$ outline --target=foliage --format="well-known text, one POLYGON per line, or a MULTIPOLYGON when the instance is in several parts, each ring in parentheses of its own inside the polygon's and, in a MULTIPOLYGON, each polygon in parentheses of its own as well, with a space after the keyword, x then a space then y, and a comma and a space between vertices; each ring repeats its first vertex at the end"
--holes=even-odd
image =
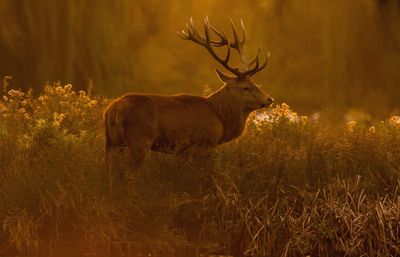
POLYGON ((193 149, 186 158, 165 154, 151 153, 139 171, 132 173, 129 169, 124 154, 115 156, 115 162, 108 167, 103 160, 103 134, 102 111, 109 101, 86 91, 75 92, 70 85, 46 85, 43 93, 35 98, 30 91, 6 90, 0 101, 0 221, 3 229, 0 233, 0 242, 22 251, 33 241, 49 242, 54 249, 61 245, 75 246, 87 251, 113 240, 175 241, 184 240, 196 242, 202 252, 260 256, 376 256, 399 255, 399 238, 400 206, 398 189, 400 174, 400 118, 396 116, 369 125, 353 121, 337 126, 330 125, 317 116, 301 116, 295 113, 285 104, 277 105, 274 109, 256 113, 249 119, 245 133, 240 139, 211 150, 193 149), (122 171, 130 172, 129 181, 117 181, 115 174, 122 171))

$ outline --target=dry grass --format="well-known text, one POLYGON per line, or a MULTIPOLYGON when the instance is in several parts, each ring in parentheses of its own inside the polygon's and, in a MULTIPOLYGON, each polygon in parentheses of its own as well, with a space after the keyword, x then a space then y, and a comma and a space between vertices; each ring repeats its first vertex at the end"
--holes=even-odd
POLYGON ((117 156, 114 164, 109 170, 103 161, 102 111, 108 100, 84 91, 74 92, 70 86, 46 86, 42 95, 36 98, 29 93, 6 89, 0 103, 0 221, 3 229, 0 233, 0 242, 21 251, 27 248, 32 241, 49 242, 53 249, 61 246, 93 251, 103 244, 115 240, 141 240, 150 243, 156 241, 174 242, 186 240, 196 242, 201 252, 261 256, 400 256, 400 200, 398 191, 400 174, 400 118, 396 117, 374 124, 350 123, 332 126, 319 118, 297 116, 284 103, 268 113, 260 113, 249 121, 245 134, 240 140, 224 145, 206 154, 197 148, 188 159, 170 155, 151 153, 142 167, 123 185, 114 179, 114 174, 128 169, 122 156, 117 156))

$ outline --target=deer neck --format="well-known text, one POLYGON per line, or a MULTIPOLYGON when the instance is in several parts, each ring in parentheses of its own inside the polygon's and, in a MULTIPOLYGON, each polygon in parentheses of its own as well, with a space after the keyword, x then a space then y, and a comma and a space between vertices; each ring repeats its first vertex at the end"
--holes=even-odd
POLYGON ((226 91, 221 89, 208 97, 207 98, 211 105, 214 111, 221 121, 223 125, 223 134, 218 143, 223 143, 231 140, 241 135, 245 127, 246 120, 250 112, 242 110, 240 103, 236 100, 229 96, 226 91))

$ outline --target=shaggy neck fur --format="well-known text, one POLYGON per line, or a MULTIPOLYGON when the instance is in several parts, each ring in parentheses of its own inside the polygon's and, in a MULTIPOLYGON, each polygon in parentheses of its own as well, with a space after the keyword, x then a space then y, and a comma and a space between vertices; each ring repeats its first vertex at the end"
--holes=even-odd
POLYGON ((248 111, 242 110, 241 105, 238 101, 227 95, 226 89, 220 89, 215 93, 206 98, 210 102, 213 109, 222 122, 224 131, 222 136, 219 141, 219 143, 223 143, 231 140, 241 135, 245 127, 245 123, 248 116, 250 112, 248 111))

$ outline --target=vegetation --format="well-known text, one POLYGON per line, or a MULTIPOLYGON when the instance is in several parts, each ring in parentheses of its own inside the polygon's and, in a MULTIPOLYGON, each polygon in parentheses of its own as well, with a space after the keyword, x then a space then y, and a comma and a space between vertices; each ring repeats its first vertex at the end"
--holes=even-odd
POLYGON ((253 115, 248 122, 245 135, 238 140, 209 151, 194 149, 186 157, 163 154, 151 153, 139 171, 130 173, 125 154, 115 156, 115 162, 108 166, 103 161, 103 146, 104 142, 102 112, 109 100, 92 94, 91 90, 75 92, 70 85, 47 85, 37 98, 30 92, 9 89, 7 77, 3 82, 5 91, 0 102, 0 222, 2 226, 0 244, 22 251, 33 241, 48 242, 55 249, 60 246, 78 248, 84 251, 94 251, 109 241, 136 240, 148 242, 194 242, 202 252, 262 256, 400 256, 400 194, 398 190, 400 183, 400 117, 396 116, 370 124, 352 121, 341 125, 333 125, 316 115, 310 117, 297 115, 285 104, 278 105, 272 110, 253 115), (123 171, 130 174, 128 181, 118 181, 116 174, 123 171))
POLYGON ((0 102, 0 252, 22 252, 38 244, 47 244, 50 251, 74 249, 79 252, 100 252, 108 242, 128 240, 145 242, 150 245, 160 242, 168 244, 195 244, 201 253, 264 256, 400 256, 400 122, 399 109, 400 89, 400 0, 290 0, 216 1, 98 0, 95 5, 88 0, 53 1, 1 0, 0 15, 4 22, 0 23, 0 77, 4 77, 0 102), (242 17, 251 43, 247 50, 251 56, 260 43, 271 55, 268 71, 258 74, 255 80, 280 103, 271 110, 260 111, 249 118, 244 135, 239 139, 211 150, 191 149, 184 157, 150 152, 139 171, 133 173, 128 165, 126 152, 115 153, 111 164, 104 163, 103 110, 113 97, 129 91, 171 94, 181 92, 190 93, 210 92, 220 86, 217 76, 209 76, 216 63, 201 49, 179 39, 175 32, 185 28, 185 23, 192 16, 198 29, 207 14, 215 27, 224 28, 230 36, 228 16, 238 24, 242 17), (306 116, 295 114, 284 101, 306 116), (121 173, 129 174, 126 180, 120 181, 121 173), (46 81, 61 81, 52 85, 46 81))

